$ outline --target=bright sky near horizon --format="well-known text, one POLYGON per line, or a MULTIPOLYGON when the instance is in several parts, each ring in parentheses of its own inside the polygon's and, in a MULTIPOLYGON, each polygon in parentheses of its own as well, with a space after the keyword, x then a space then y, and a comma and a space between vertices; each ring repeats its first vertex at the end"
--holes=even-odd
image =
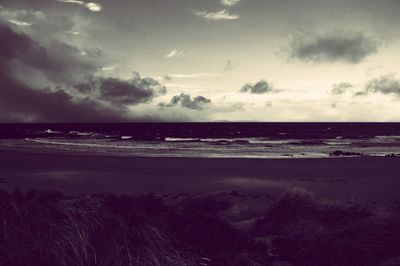
POLYGON ((400 1, 392 0, 172 0, 96 0, 92 2, 75 0, 0 0, 0 59, 0 121, 13 122, 49 121, 53 122, 140 121, 400 121, 400 20, 398 15, 400 1))

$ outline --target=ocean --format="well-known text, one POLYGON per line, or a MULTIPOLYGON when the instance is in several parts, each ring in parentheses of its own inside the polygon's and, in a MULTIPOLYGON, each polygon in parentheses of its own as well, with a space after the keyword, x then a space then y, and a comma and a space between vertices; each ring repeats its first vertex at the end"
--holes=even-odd
POLYGON ((124 156, 157 157, 195 157, 228 158, 315 158, 353 156, 400 156, 400 123, 235 123, 135 123, 69 124, 0 124, 0 148, 18 150, 63 153, 98 154, 124 156))

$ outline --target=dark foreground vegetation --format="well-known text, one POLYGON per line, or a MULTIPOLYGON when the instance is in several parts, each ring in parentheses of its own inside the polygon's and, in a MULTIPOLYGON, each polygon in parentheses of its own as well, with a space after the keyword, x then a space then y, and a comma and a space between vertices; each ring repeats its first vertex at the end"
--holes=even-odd
POLYGON ((106 195, 74 196, 55 191, 0 191, 0 265, 175 265, 302 265, 306 266, 337 265, 400 265, 400 213, 397 207, 373 208, 350 204, 318 200, 305 191, 299 189, 288 192, 277 200, 258 196, 250 197, 237 192, 198 196, 181 195, 171 196, 164 195, 128 196, 106 195))

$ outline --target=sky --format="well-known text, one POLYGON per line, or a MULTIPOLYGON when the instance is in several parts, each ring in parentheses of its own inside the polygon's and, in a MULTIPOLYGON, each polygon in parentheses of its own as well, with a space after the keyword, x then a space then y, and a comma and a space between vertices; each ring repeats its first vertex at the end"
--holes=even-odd
POLYGON ((0 0, 0 122, 118 122, 141 121, 271 121, 311 122, 330 121, 335 122, 400 121, 400 20, 398 16, 400 1, 394 0, 138 0, 96 0, 92 2, 80 0, 0 0))

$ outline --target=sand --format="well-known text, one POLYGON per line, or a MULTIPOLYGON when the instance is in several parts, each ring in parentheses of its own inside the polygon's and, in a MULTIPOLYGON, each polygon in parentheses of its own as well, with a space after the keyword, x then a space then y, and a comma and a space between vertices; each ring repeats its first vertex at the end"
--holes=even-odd
POLYGON ((151 158, 93 155, 80 155, 19 152, 0 150, 0 178, 13 185, 27 189, 60 189, 70 193, 100 193, 104 192, 142 194, 148 193, 167 194, 199 194, 233 190, 249 195, 270 196, 274 197, 293 187, 301 187, 313 192, 318 196, 333 199, 372 204, 400 203, 400 159, 383 157, 326 158, 314 159, 242 159, 212 158, 151 158))

